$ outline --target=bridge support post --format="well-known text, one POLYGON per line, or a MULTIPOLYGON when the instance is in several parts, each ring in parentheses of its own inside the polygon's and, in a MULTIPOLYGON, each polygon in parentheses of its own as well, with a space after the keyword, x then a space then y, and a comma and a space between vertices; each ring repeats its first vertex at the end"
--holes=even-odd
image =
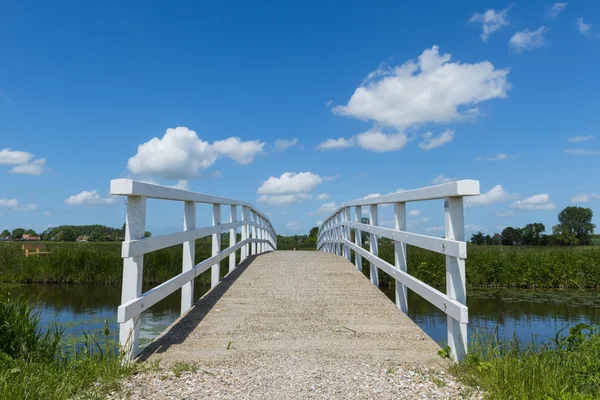
MULTIPOLYGON (((374 233, 370 233, 369 239, 370 249, 370 253, 376 257, 378 257, 378 248, 377 237, 374 233)), ((369 217, 370 221, 370 225, 377 226, 378 224, 378 206, 375 204, 369 206, 370 213, 369 217)), ((378 272, 378 268, 374 263, 370 263, 370 279, 373 284, 378 287, 379 285, 378 272)))
MULTIPOLYGON (((217 232, 212 234, 212 256, 219 254, 221 250, 221 232, 217 232)), ((219 283, 220 279, 220 262, 218 262, 211 267, 211 288, 215 287, 219 283)), ((221 204, 213 204, 213 226, 221 225, 221 204)))
MULTIPOLYGON (((447 296, 466 306, 465 259, 451 256, 446 256, 446 276, 447 296)), ((445 218, 445 238, 451 240, 464 241, 464 220, 463 197, 446 198, 444 202, 445 218)), ((467 323, 461 323, 448 315, 447 317, 448 333, 448 344, 451 349, 451 356, 455 361, 459 361, 463 360, 467 352, 467 323)))
MULTIPOLYGON (((143 270, 143 265, 144 255, 124 258, 123 269, 122 290, 121 303, 123 304, 140 296, 142 292, 143 270)), ((127 203, 125 241, 131 241, 144 239, 145 234, 146 204, 146 197, 140 196, 128 196, 127 203)), ((125 354, 125 361, 130 361, 137 355, 138 349, 140 322, 140 314, 120 324, 120 333, 119 335, 120 345, 125 354)))
MULTIPOLYGON (((362 248, 362 241, 361 232, 357 227, 355 230, 355 239, 354 241, 357 246, 362 248)), ((362 271, 362 256, 355 251, 355 263, 357 270, 362 271)), ((360 223, 362 216, 362 210, 361 206, 356 206, 355 209, 355 219, 354 217, 355 222, 360 223)))
MULTIPOLYGON (((195 264, 195 240, 193 239, 183 243, 183 253, 182 272, 192 269, 195 264)), ((182 286, 181 297, 181 316, 193 306, 194 292, 194 279, 193 279, 182 286)), ((194 230, 196 226, 196 203, 191 201, 186 201, 184 204, 184 231, 194 230)))
MULTIPOLYGON (((406 249, 406 244, 399 241, 394 241, 395 257, 395 266, 399 271, 407 272, 406 249)), ((407 288, 400 282, 396 279, 395 284, 395 299, 396 305, 400 310, 406 314, 408 313, 407 294, 407 288)), ((400 231, 406 231, 406 207, 405 203, 394 203, 395 230, 400 231)))
MULTIPOLYGON (((237 228, 233 226, 230 230, 229 244, 232 248, 237 242, 237 228)), ((236 265, 236 251, 235 251, 229 255, 229 272, 231 272, 235 269, 236 265)), ((237 222, 237 206, 231 204, 230 209, 230 222, 233 223, 237 222)))

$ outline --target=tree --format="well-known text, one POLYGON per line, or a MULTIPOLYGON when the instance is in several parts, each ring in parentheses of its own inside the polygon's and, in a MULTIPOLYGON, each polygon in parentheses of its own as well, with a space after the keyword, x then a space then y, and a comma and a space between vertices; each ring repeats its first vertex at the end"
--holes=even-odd
POLYGON ((35 236, 37 236, 37 232, 36 234, 35 230, 31 229, 29 229, 25 231, 24 234, 29 234, 35 236))
POLYGON ((12 231, 12 235, 14 239, 21 239, 23 234, 25 233, 25 229, 21 228, 17 228, 12 231))
POLYGON ((559 224, 553 228, 553 233, 558 236, 558 239, 565 244, 573 244, 586 245, 590 244, 592 235, 596 226, 592 223, 593 215, 593 211, 589 208, 570 206, 562 210, 558 215, 559 224))
POLYGON ((312 227, 309 233, 309 238, 315 238, 315 240, 318 236, 319 227, 312 227))
POLYGON ((531 223, 533 224, 528 224, 523 228, 521 229, 522 243, 525 245, 529 245, 536 246, 540 245, 541 235, 545 230, 544 224, 540 223, 531 223))
POLYGON ((9 231, 6 229, 4 229, 0 235, 0 237, 5 238, 11 235, 10 231, 9 231))
POLYGON ((502 245, 517 245, 521 244, 522 238, 521 229, 512 227, 507 227, 503 229, 501 234, 503 239, 502 240, 502 245))
POLYGON ((470 240, 471 243, 477 245, 481 245, 485 244, 485 239, 484 234, 480 231, 479 231, 472 235, 472 236, 470 240))

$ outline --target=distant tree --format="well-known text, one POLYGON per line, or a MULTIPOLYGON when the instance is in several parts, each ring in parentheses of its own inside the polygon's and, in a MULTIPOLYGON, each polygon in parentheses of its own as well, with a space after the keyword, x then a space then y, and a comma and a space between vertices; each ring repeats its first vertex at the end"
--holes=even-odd
POLYGON ((471 243, 477 245, 481 245, 485 244, 485 239, 484 234, 480 231, 479 231, 472 235, 472 236, 470 240, 471 243))
MULTIPOLYGON (((361 239, 363 244, 364 244, 369 240, 369 236, 368 232, 362 231, 361 232, 361 239)), ((370 224, 370 219, 366 217, 361 217, 361 223, 364 224, 370 224)))
POLYGON ((12 235, 14 239, 21 239, 23 234, 25 233, 25 229, 21 228, 17 228, 12 231, 12 235))
MULTIPOLYGON (((148 231, 145 231, 144 236, 145 237, 147 238, 152 236, 152 233, 148 231)), ((226 236, 227 241, 229 241, 229 233, 227 233, 226 236)))
POLYGON ((486 245, 488 245, 489 246, 493 244, 492 238, 489 234, 484 237, 485 246, 486 245))
POLYGON ((312 227, 309 233, 309 238, 315 238, 315 240, 318 236, 319 227, 312 227))
POLYGON ((593 211, 589 208, 570 206, 562 210, 558 215, 559 224, 553 227, 553 232, 558 241, 566 245, 588 245, 591 241, 591 236, 594 231, 596 225, 592 223, 593 215, 593 211))
POLYGON ((533 224, 528 224, 523 228, 521 230, 522 244, 527 245, 536 246, 540 245, 541 235, 545 230, 544 224, 540 223, 531 223, 533 224))
POLYGON ((503 229, 501 234, 503 239, 502 240, 502 245, 518 245, 522 243, 522 238, 521 229, 512 227, 507 227, 503 229))
POLYGON ((29 234, 34 236, 38 236, 37 235, 36 231, 32 229, 29 229, 25 231, 24 234, 29 234))
POLYGON ((0 235, 0 237, 5 238, 11 235, 10 231, 9 231, 6 229, 4 229, 0 235))

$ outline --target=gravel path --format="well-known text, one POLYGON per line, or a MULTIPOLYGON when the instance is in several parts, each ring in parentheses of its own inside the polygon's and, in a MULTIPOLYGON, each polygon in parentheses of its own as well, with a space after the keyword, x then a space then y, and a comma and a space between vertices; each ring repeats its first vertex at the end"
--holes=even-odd
POLYGON ((439 348, 434 342, 345 259, 324 252, 277 251, 250 259, 239 267, 181 318, 161 337, 145 349, 140 358, 154 366, 124 382, 122 392, 113 394, 112 398, 165 399, 215 398, 222 399, 365 398, 478 398, 480 394, 474 394, 444 373, 446 365, 437 355, 439 348))

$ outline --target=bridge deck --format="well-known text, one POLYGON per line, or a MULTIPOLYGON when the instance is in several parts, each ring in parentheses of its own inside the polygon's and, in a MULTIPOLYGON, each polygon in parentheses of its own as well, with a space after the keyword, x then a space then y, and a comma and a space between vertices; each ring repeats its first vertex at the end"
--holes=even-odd
POLYGON ((260 390, 273 396, 296 377, 314 375, 318 381, 326 375, 338 381, 343 389, 367 364, 376 369, 386 368, 442 365, 437 352, 440 348, 414 323, 396 308, 394 304, 347 260, 325 252, 275 251, 247 260, 181 318, 163 335, 142 352, 140 359, 161 360, 161 366, 177 362, 195 362, 205 371, 217 369, 231 376, 232 382, 254 373, 254 383, 260 390))

